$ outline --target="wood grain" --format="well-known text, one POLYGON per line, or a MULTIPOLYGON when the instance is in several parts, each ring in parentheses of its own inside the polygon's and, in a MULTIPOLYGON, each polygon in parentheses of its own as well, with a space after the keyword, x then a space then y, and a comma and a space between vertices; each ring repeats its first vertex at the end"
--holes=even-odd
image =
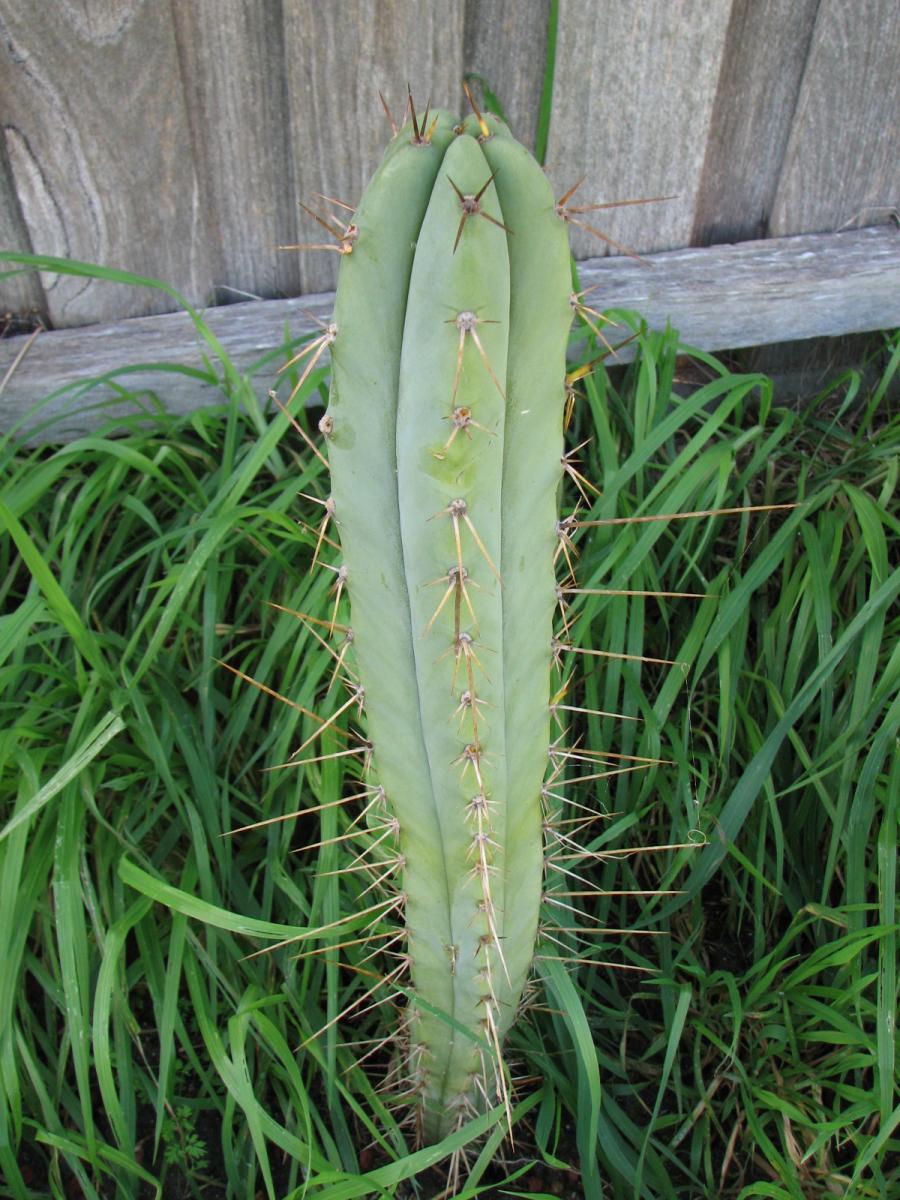
MULTIPOLYGON (((205 258, 205 235, 176 53, 170 6, 141 0, 58 0, 55 4, 37 5, 30 0, 0 0, 0 116, 18 194, 34 250, 162 277, 198 303, 208 299, 211 281, 205 258)), ((55 325, 70 325, 162 309, 170 302, 147 290, 112 288, 82 278, 44 276, 44 285, 50 318, 55 325)))
POLYGON ((511 5, 506 0, 468 0, 465 10, 464 71, 480 74, 502 104, 505 114, 516 138, 533 151, 537 126, 544 72, 550 4, 549 0, 521 0, 511 5))
MULTIPOLYGON (((628 309, 640 311, 651 328, 662 329, 669 323, 680 331, 683 342, 705 350, 718 350, 900 326, 900 234, 885 228, 664 252, 651 257, 651 269, 619 256, 594 259, 579 264, 582 286, 595 286, 591 301, 600 309, 628 309)), ((154 363, 202 369, 203 359, 193 325, 184 313, 41 334, 7 383, 0 400, 0 425, 9 430, 36 402, 61 389, 67 389, 44 412, 71 411, 54 429, 55 440, 97 428, 107 415, 153 409, 155 403, 171 411, 188 412, 223 399, 216 384, 160 370, 154 363), (118 403, 108 385, 89 386, 91 380, 108 372, 122 371, 133 363, 149 364, 117 380, 136 394, 132 403, 118 403), (103 412, 87 411, 86 404, 111 404, 103 412)), ((317 328, 308 313, 325 318, 331 313, 332 293, 286 300, 231 305, 210 310, 206 319, 238 370, 252 373, 253 390, 262 398, 274 381, 278 360, 256 367, 262 357, 283 343, 285 324, 296 338, 317 328)), ((24 337, 0 340, 0 380, 23 348, 24 337)), ((634 347, 622 350, 619 361, 627 361, 634 347)))
POLYGON ((296 254, 279 251, 277 246, 297 241, 297 207, 293 191, 281 4, 230 0, 194 0, 172 6, 178 51, 206 231, 210 266, 217 303, 297 294, 300 283, 296 254))
POLYGON ((895 0, 856 0, 851 5, 839 0, 821 0, 783 168, 775 198, 770 225, 773 234, 840 229, 850 223, 870 224, 891 218, 889 210, 900 205, 900 7, 895 0))
MULTIPOLYGON (((15 185, 6 151, 6 137, 15 137, 14 130, 4 130, 4 137, 0 139, 0 246, 28 254, 33 251, 28 230, 23 218, 15 185)), ((46 312, 46 303, 39 277, 36 272, 17 272, 0 283, 0 324, 5 323, 6 314, 19 314, 23 316, 34 313, 44 316, 46 312)))
POLYGON ((604 309, 623 308, 637 310, 653 329, 663 328, 667 322, 679 331, 683 342, 710 351, 892 328, 900 325, 900 235, 893 229, 875 228, 828 235, 815 235, 753 241, 717 247, 680 249, 651 256, 652 270, 630 260, 615 260, 614 272, 603 259, 578 266, 583 286, 601 285, 592 294, 592 304, 604 309))
MULTIPOLYGON (((171 5, 157 0, 0 0, 0 244, 95 262, 165 279, 198 304, 248 296, 276 297, 333 288, 338 255, 276 251, 277 244, 322 240, 322 230, 297 207, 319 191, 355 203, 390 134, 377 97, 382 89, 400 120, 408 79, 417 97, 461 111, 463 70, 479 71, 500 97, 520 137, 534 139, 550 0, 370 0, 329 4, 316 0, 195 0, 171 5)), ((644 0, 639 4, 561 0, 548 170, 559 195, 582 175, 588 176, 573 204, 677 193, 671 202, 582 215, 615 240, 643 253, 679 246, 890 220, 900 200, 900 6, 889 0, 644 0)), ((70 277, 19 277, 0 286, 0 309, 44 309, 53 323, 66 326, 165 310, 171 303, 163 294, 70 277)), ((577 230, 572 243, 577 258, 609 253, 603 243, 577 230)))
MULTIPOLYGON (((666 203, 617 209, 592 215, 592 221, 607 235, 641 253, 689 244, 706 143, 710 126, 732 0, 644 0, 638 4, 561 2, 553 107, 546 165, 558 196, 585 174, 588 178, 578 193, 582 203, 676 194, 677 198, 666 203)), ((579 230, 572 240, 576 259, 604 252, 602 243, 579 230)))
POLYGON ((692 245, 707 245, 768 236, 769 219, 792 126, 819 0, 735 0, 730 18, 697 199, 691 236, 692 245))
MULTIPOLYGON (((380 89, 400 123, 406 101, 406 82, 410 83, 420 113, 430 97, 433 105, 460 111, 461 100, 464 0, 360 0, 352 4, 323 4, 315 0, 284 0, 286 74, 295 194, 315 208, 314 192, 322 192, 354 205, 376 166, 391 135, 378 98, 380 89)), ((303 252, 298 256, 301 290, 314 292, 335 286, 337 254, 303 252)), ((300 241, 321 242, 323 230, 305 216, 299 224, 300 241)))

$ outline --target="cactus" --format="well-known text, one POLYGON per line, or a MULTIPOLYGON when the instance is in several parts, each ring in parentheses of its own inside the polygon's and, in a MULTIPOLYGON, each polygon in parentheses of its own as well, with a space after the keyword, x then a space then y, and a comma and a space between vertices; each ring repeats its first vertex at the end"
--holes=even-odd
MULTIPOLYGON (((326 444, 332 485, 316 540, 315 563, 326 545, 337 547, 330 632, 341 639, 334 671, 351 693, 303 744, 302 751, 351 709, 365 710, 365 739, 335 756, 362 760, 362 774, 344 803, 365 802, 347 832, 334 839, 359 851, 342 873, 371 876, 358 912, 322 928, 368 928, 394 917, 402 928, 373 936, 406 941, 398 963, 350 1005, 358 1014, 386 984, 407 1001, 401 1026, 402 1062, 389 1073, 409 1100, 420 1141, 437 1141, 499 1102, 513 1120, 502 1043, 520 1008, 542 933, 555 942, 540 916, 544 902, 577 912, 563 897, 592 894, 562 890, 579 856, 577 844, 556 825, 562 800, 556 779, 570 755, 551 743, 550 715, 571 707, 551 694, 551 670, 565 651, 625 659, 637 656, 571 646, 552 632, 557 604, 567 636, 567 596, 575 594, 572 539, 580 527, 610 523, 557 515, 564 471, 590 508, 592 486, 563 451, 563 428, 575 382, 593 363, 566 374, 565 352, 573 313, 601 341, 600 314, 572 292, 566 225, 599 205, 568 205, 575 187, 556 202, 538 164, 498 118, 477 112, 460 123, 444 111, 418 121, 410 98, 410 120, 395 136, 350 223, 310 213, 334 236, 341 263, 333 321, 291 361, 306 361, 293 398, 327 348, 332 354, 329 406, 319 425, 326 444), (370 902, 376 888, 388 892, 384 901, 370 902), (349 624, 337 624, 349 598, 349 624), (341 546, 325 533, 333 521, 341 546)), ((586 752, 573 755, 602 769, 572 783, 648 768, 662 760, 586 752)), ((635 517, 640 521, 716 515, 711 511, 635 517)))
POLYGON ((350 700, 364 704, 376 796, 384 814, 373 827, 380 847, 391 841, 403 904, 411 991, 405 1022, 409 1078, 422 1138, 434 1141, 507 1094, 501 1049, 531 969, 543 890, 542 784, 547 766, 558 491, 562 469, 565 350, 572 316, 568 238, 543 171, 500 120, 478 114, 460 123, 443 111, 418 121, 413 110, 410 122, 396 134, 351 223, 338 232, 342 257, 333 322, 308 352, 308 366, 327 344, 333 361, 330 400, 320 426, 327 444, 333 491, 326 506, 340 533, 337 587, 349 593, 352 651, 358 671, 350 700))

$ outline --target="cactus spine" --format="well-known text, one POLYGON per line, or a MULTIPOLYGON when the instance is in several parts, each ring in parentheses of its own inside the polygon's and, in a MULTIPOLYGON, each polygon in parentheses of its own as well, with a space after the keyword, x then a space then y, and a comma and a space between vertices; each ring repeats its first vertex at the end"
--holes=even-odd
POLYGON ((514 1018, 532 962, 543 886, 542 785, 547 763, 557 493, 560 480, 566 343, 571 316, 568 238, 542 170, 499 120, 474 116, 461 124, 442 111, 427 126, 411 121, 395 137, 356 212, 343 254, 330 341, 333 367, 329 407, 324 422, 352 632, 375 770, 396 833, 412 990, 406 1021, 409 1067, 423 1138, 435 1140, 506 1094, 500 1043, 514 1018))

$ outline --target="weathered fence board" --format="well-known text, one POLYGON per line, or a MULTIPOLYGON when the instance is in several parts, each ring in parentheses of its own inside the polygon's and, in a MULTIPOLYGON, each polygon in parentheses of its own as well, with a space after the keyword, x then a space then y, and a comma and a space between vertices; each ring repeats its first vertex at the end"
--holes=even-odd
POLYGON ((853 221, 871 225, 876 218, 871 209, 896 207, 900 202, 900 7, 895 0, 856 0, 851 5, 839 0, 826 0, 820 5, 789 143, 773 209, 771 231, 776 235, 802 229, 808 231, 837 229, 853 221))
POLYGON ((296 255, 278 252, 278 245, 296 241, 297 213, 291 178, 289 112, 285 87, 284 43, 280 5, 216 0, 196 0, 172 6, 195 165, 198 177, 215 303, 300 292, 300 274, 296 255))
MULTIPOLYGON (((651 258, 652 269, 619 257, 593 259, 579 265, 581 278, 599 308, 634 308, 645 316, 651 328, 676 327, 686 343, 711 350, 900 326, 900 236, 893 229, 881 228, 659 253, 651 258)), ((182 413, 222 399, 219 389, 189 376, 165 373, 158 364, 203 368, 194 325, 184 313, 41 334, 7 380, 0 396, 0 421, 8 429, 41 399, 63 388, 69 391, 44 410, 44 415, 66 409, 75 410, 53 428, 54 439, 94 428, 117 411, 133 413, 139 400, 88 413, 75 391, 96 377, 140 362, 147 365, 120 377, 117 383, 135 393, 155 391, 165 409, 182 413)), ((332 294, 212 308, 205 318, 239 371, 245 372, 283 342, 286 324, 296 338, 317 328, 308 313, 324 319, 331 313, 332 294)), ((22 336, 0 341, 0 381, 9 370, 28 341, 22 336)), ((254 372, 253 387, 259 397, 276 381, 277 360, 254 372)), ((85 393, 92 404, 113 394, 102 385, 85 393)), ((618 361, 627 361, 634 347, 624 347, 618 361)))
MULTIPOLYGON (((677 5, 665 0, 646 0, 639 4, 583 4, 573 0, 561 0, 559 37, 547 166, 558 195, 585 174, 589 179, 578 194, 581 203, 669 195, 677 197, 665 203, 617 209, 586 217, 612 238, 642 252, 688 245, 732 0, 685 0, 677 5)), ((600 253, 601 242, 577 230, 572 243, 577 259, 600 253)))
MULTIPOLYGON (((102 5, 63 0, 51 5, 36 5, 30 0, 3 0, 0 16, 2 39, 15 67, 4 71, 3 122, 7 129, 7 146, 21 202, 37 251, 159 275, 193 299, 207 299, 212 281, 206 265, 206 243, 179 71, 170 6, 131 0, 110 0, 102 5)), ((61 276, 44 278, 49 317, 55 325, 75 324, 172 307, 163 297, 136 290, 109 292, 84 279, 61 276)))
POLYGON ((820 0, 736 0, 732 7, 694 217, 691 244, 708 245, 770 236, 768 225, 790 132, 820 0))
MULTIPOLYGON (((388 128, 376 96, 381 88, 400 119, 409 81, 422 108, 427 100, 459 110, 463 74, 482 73, 525 143, 533 143, 544 73, 550 0, 270 0, 199 0, 171 5, 147 0, 0 0, 0 246, 78 258, 164 279, 198 304, 219 303, 245 295, 268 298, 331 288, 336 277, 336 254, 278 252, 278 245, 323 240, 323 232, 297 205, 320 191, 354 204, 382 151, 388 128)), ((677 194, 668 203, 612 210, 588 218, 612 238, 638 251, 816 230, 884 220, 900 196, 900 8, 894 0, 658 0, 560 0, 548 166, 558 194, 586 175, 577 203, 677 194)), ((171 302, 159 292, 107 288, 87 279, 18 277, 0 285, 0 311, 40 308, 57 328, 161 310, 171 302)), ((579 259, 610 250, 580 231, 573 241, 579 259)))

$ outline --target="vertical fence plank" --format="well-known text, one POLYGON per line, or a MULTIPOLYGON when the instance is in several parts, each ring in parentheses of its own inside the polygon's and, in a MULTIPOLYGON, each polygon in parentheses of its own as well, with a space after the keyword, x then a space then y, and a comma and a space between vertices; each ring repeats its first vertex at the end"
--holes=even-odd
MULTIPOLYGON (((7 130, 7 145, 17 191, 34 249, 159 276, 199 302, 208 300, 210 279, 206 264, 205 238, 177 60, 170 6, 135 0, 56 0, 55 4, 37 5, 30 0, 0 0, 2 75, 0 119, 7 130)), ((170 299, 143 289, 121 289, 84 279, 60 276, 43 278, 50 320, 60 326, 171 309, 170 299)))
POLYGON ((500 101, 512 129, 518 139, 533 150, 537 125, 545 63, 550 0, 520 0, 512 5, 503 0, 467 0, 465 15, 464 69, 481 76, 500 101))
POLYGON ((791 127, 820 0, 736 0, 731 15, 706 151, 691 240, 693 245, 709 245, 768 236, 768 223, 791 127))
POLYGON ((172 6, 203 212, 206 216, 210 266, 218 304, 255 296, 267 298, 294 294, 300 289, 296 256, 278 251, 277 246, 296 240, 296 210, 292 187, 281 3, 276 0, 261 4, 237 0, 197 0, 172 6))
POLYGON ((895 0, 858 0, 850 5, 838 0, 825 0, 820 4, 783 169, 776 194, 771 223, 772 235, 834 230, 854 221, 867 225, 877 220, 876 207, 898 206, 900 198, 900 9, 895 0))
MULTIPOLYGON (((296 196, 314 206, 313 192, 323 192, 353 205, 376 165, 391 133, 377 95, 381 89, 398 121, 402 118, 408 81, 421 112, 430 95, 433 104, 459 110, 461 94, 464 0, 360 0, 353 4, 323 4, 313 0, 286 0, 284 7, 286 58, 296 196)), ((320 291, 334 287, 337 254, 303 252, 299 256, 302 291, 320 291)), ((323 231, 310 219, 303 218, 298 240, 320 242, 323 231)))
MULTIPOLYGON (((558 195, 584 175, 588 176, 578 195, 583 203, 676 194, 675 201, 596 213, 592 222, 611 237, 633 249, 647 251, 688 245, 732 0, 686 0, 676 5, 664 0, 644 0, 639 5, 605 1, 588 5, 572 0, 561 0, 554 93, 547 166, 558 195)), ((578 230, 572 244, 577 259, 604 252, 600 242, 578 230)))

